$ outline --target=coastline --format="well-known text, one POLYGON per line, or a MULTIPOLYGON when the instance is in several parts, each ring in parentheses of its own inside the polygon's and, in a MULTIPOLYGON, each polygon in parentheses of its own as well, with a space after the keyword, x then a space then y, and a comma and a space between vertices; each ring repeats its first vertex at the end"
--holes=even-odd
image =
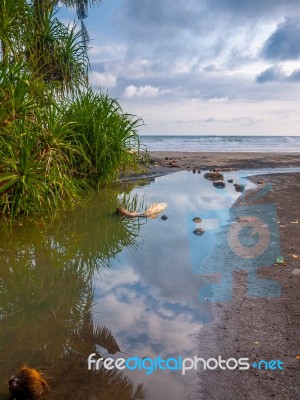
MULTIPOLYGON (((257 370, 253 368, 248 371, 200 371, 199 378, 200 384, 195 398, 216 400, 241 398, 266 400, 271 398, 292 400, 300 398, 300 360, 295 357, 300 354, 300 302, 299 298, 300 276, 300 260, 292 257, 292 254, 300 255, 300 218, 298 202, 300 190, 300 173, 283 173, 249 177, 254 182, 261 180, 272 185, 272 191, 255 202, 255 204, 270 203, 275 204, 278 219, 281 253, 287 265, 275 265, 275 259, 280 254, 274 254, 274 266, 260 268, 259 277, 277 280, 281 287, 281 296, 273 298, 252 298, 247 295, 247 272, 242 270, 234 272, 233 302, 212 304, 216 319, 204 327, 198 335, 200 357, 208 358, 221 355, 223 359, 246 357, 253 361, 264 359, 269 360, 280 360, 284 362, 285 371, 257 370), (299 223, 293 223, 299 219, 299 223)), ((300 166, 300 153, 214 153, 150 152, 151 164, 143 177, 154 177, 183 170, 219 168, 232 169, 250 169, 300 166)), ((246 198, 256 194, 257 188, 245 192, 246 198)))
POLYGON ((300 153, 251 153, 231 152, 225 153, 203 152, 196 152, 161 151, 157 152, 150 152, 149 157, 150 163, 147 165, 142 165, 140 172, 131 172, 120 177, 121 182, 154 178, 178 171, 183 170, 188 170, 192 171, 194 169, 198 170, 215 168, 242 169, 267 168, 284 167, 300 167, 300 153))
POLYGON ((268 168, 277 167, 300 166, 300 153, 255 153, 228 152, 224 153, 214 152, 180 152, 176 151, 172 152, 162 151, 157 152, 150 152, 150 158, 154 164, 155 168, 160 167, 172 169, 191 167, 189 168, 203 169, 213 167, 221 167, 245 169, 252 168, 268 168), (176 166, 171 167, 169 163, 175 161, 176 166))

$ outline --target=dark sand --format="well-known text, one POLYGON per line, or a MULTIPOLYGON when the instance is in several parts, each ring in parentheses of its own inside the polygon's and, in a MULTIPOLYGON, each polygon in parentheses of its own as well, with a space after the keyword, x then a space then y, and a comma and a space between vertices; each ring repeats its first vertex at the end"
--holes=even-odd
MULTIPOLYGON (((300 174, 286 174, 264 176, 259 179, 272 184, 273 191, 255 203, 275 203, 278 217, 282 255, 284 256, 286 264, 261 269, 261 277, 275 279, 281 286, 282 293, 280 297, 255 299, 247 297, 247 274, 241 270, 234 275, 233 299, 231 303, 219 303, 214 306, 216 317, 215 322, 205 327, 199 338, 199 353, 203 357, 213 357, 220 354, 224 359, 246 357, 256 361, 263 359, 268 360, 279 359, 284 362, 285 371, 259 371, 252 369, 245 371, 202 371, 199 375, 200 381, 198 399, 222 400, 227 399, 233 400, 244 399, 263 400, 267 399, 290 400, 300 399, 300 360, 295 357, 300 354, 300 260, 293 258, 292 254, 300 254, 300 215, 299 208, 300 174), (202 343, 209 344, 203 349, 202 343), (299 224, 291 223, 299 219, 299 224)), ((248 197, 252 195, 249 190, 248 197)))
MULTIPOLYGON (((300 399, 300 360, 295 357, 300 354, 300 260, 293 258, 292 254, 300 254, 300 215, 299 206, 300 184, 300 173, 296 174, 272 175, 252 178, 255 182, 259 179, 272 184, 273 190, 256 203, 269 202, 276 204, 279 226, 282 254, 286 260, 286 264, 261 269, 261 277, 268 277, 276 280, 281 286, 281 296, 274 298, 247 298, 246 271, 239 271, 234 275, 233 300, 229 303, 217 303, 213 306, 216 319, 204 327, 199 336, 199 356, 205 358, 215 357, 221 355, 224 359, 245 357, 254 360, 266 360, 279 359, 284 362, 285 371, 258 371, 253 368, 246 371, 230 370, 200 371, 199 376, 199 389, 193 398, 212 400, 237 400, 244 399, 263 400, 267 399, 290 400, 300 399), (299 223, 292 223, 299 219, 299 223)), ((206 169, 213 167, 238 168, 260 168, 300 166, 300 154, 240 153, 200 153, 156 152, 151 154, 152 164, 145 175, 157 176, 187 168, 206 169)), ((245 195, 252 196, 253 192, 249 192, 245 195)))
POLYGON ((300 153, 221 153, 173 152, 152 152, 150 158, 153 161, 149 171, 156 172, 161 171, 166 172, 170 172, 170 170, 187 169, 206 169, 214 167, 236 168, 240 169, 251 168, 264 168, 279 167, 300 166, 300 153))

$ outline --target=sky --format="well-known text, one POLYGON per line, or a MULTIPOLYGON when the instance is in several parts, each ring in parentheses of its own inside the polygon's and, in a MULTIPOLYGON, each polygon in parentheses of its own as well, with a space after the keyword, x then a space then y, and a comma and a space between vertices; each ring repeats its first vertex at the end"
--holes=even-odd
MULTIPOLYGON (((91 7, 85 23, 91 39, 89 53, 91 65, 90 83, 118 100, 124 111, 143 118, 145 126, 140 129, 141 134, 162 135, 300 135, 300 0, 294 0, 104 0, 99 4, 91 7)), ((64 22, 76 20, 76 13, 72 9, 67 12, 61 8, 59 15, 64 22)))

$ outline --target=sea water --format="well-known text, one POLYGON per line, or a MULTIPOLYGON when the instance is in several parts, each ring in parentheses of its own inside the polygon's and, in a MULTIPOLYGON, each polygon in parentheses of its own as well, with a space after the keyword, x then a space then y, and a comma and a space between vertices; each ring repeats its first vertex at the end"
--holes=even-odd
POLYGON ((141 136, 141 143, 147 146, 148 151, 182 151, 191 152, 195 151, 208 152, 272 152, 276 153, 281 152, 300 152, 300 136, 192 136, 182 135, 174 136, 160 135, 146 136, 141 136))

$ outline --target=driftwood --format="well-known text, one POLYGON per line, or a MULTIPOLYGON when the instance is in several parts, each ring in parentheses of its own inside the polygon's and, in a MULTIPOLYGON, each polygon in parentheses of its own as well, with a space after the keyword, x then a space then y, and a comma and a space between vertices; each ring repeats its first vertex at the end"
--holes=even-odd
POLYGON ((117 207, 116 213, 130 218, 138 217, 142 217, 146 218, 159 213, 167 208, 167 204, 165 203, 154 203, 142 213, 140 213, 133 211, 129 211, 122 207, 118 208, 117 207))

